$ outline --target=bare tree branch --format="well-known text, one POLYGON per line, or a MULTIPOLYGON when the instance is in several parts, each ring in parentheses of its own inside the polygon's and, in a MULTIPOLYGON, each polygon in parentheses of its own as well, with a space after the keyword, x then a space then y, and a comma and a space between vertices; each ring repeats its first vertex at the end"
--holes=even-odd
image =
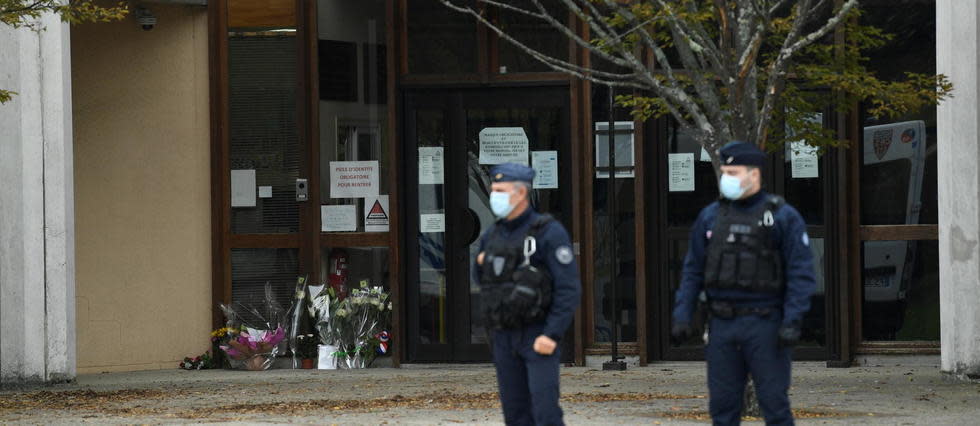
MULTIPOLYGON (((803 48, 810 45, 826 35, 831 30, 842 22, 842 21, 858 3, 858 0, 848 0, 822 27, 806 36, 800 37, 802 29, 811 16, 813 10, 811 0, 802 0, 797 7, 797 16, 791 31, 787 37, 779 54, 770 69, 768 82, 762 108, 759 114, 758 124, 755 133, 756 140, 761 146, 766 143, 769 124, 772 117, 772 113, 779 90, 778 86, 784 80, 790 59, 803 48)), ((820 6, 821 2, 816 5, 820 6)))
MULTIPOLYGON (((723 76, 724 68, 724 61, 721 49, 708 33, 707 29, 697 20, 689 21, 689 27, 692 37, 703 49, 710 61, 714 62, 719 76, 723 76)), ((696 2, 689 1, 684 3, 687 7, 687 12, 692 15, 698 13, 696 2)), ((673 19, 680 19, 671 7, 669 9, 663 0, 658 0, 658 4, 665 8, 673 19)))
MULTIPOLYGON (((837 13, 824 24, 821 28, 802 38, 789 47, 789 54, 792 55, 822 38, 841 23, 845 16, 849 14, 852 9, 858 5, 858 0, 848 0, 837 13)), ((811 13, 815 12, 826 0, 822 0, 817 6, 811 9, 811 13)))
POLYGON ((456 5, 449 0, 440 0, 443 4, 452 9, 472 16, 478 21, 507 41, 511 43, 526 53, 557 71, 565 73, 601 84, 622 87, 629 87, 641 89, 647 89, 647 87, 636 82, 635 74, 622 74, 605 72, 584 67, 546 55, 513 38, 473 8, 456 5))
POLYGON ((581 37, 573 30, 550 15, 543 5, 537 0, 531 0, 539 8, 541 19, 548 23, 553 27, 557 29, 581 47, 590 51, 594 51, 598 56, 616 65, 626 68, 631 68, 629 63, 619 58, 613 56, 601 51, 596 51, 596 46, 581 37))
POLYGON ((788 0, 778 0, 769 8, 768 13, 769 16, 775 15, 779 10, 789 2, 788 0))
POLYGON ((746 139, 764 145, 791 63, 809 46, 823 38, 841 23, 858 4, 858 0, 843 0, 840 8, 831 8, 832 0, 557 0, 560 10, 541 0, 439 0, 447 7, 470 16, 501 39, 553 70, 598 84, 626 88, 636 97, 654 97, 655 101, 636 101, 638 109, 669 115, 686 131, 690 132, 710 152, 717 167, 714 150, 727 139, 746 139), (502 24, 491 19, 484 8, 495 8, 504 13, 521 15, 552 27, 576 47, 588 52, 604 64, 611 64, 616 68, 608 69, 598 64, 584 65, 577 59, 548 54, 509 34, 502 24), (782 38, 771 62, 761 60, 763 45, 773 36, 782 38), (817 17, 831 16, 812 32, 806 30, 817 17), (776 18, 789 20, 789 30, 775 28, 776 18), (657 66, 650 65, 647 53, 655 59, 657 66))
MULTIPOLYGON (((641 29, 640 34, 646 45, 651 49, 658 61, 662 64, 669 87, 667 91, 656 90, 662 97, 674 98, 681 108, 690 115, 698 127, 707 133, 714 133, 714 127, 696 100, 690 97, 683 86, 674 73, 665 53, 659 45, 645 29, 641 29)), ((633 25, 639 23, 639 19, 628 9, 615 0, 604 0, 604 3, 633 25)), ((639 62, 634 56, 634 62, 639 62)))
POLYGON ((506 10, 533 17, 541 19, 546 18, 540 14, 502 2, 493 0, 481 0, 481 2, 493 6, 497 7, 503 10, 506 10))
MULTIPOLYGON (((691 76, 692 83, 698 96, 702 100, 701 104, 704 108, 714 128, 724 132, 725 126, 725 114, 722 108, 715 85, 714 76, 706 73, 697 73, 691 76)), ((712 67, 703 61, 703 57, 696 54, 691 44, 695 42, 686 34, 689 30, 669 7, 667 7, 668 14, 667 23, 673 35, 675 47, 683 64, 685 69, 701 69, 707 70, 712 67)), ((723 75, 726 73, 722 70, 717 75, 723 75)), ((699 50, 704 49, 699 46, 699 50)), ((718 68, 722 65, 718 63, 718 68)), ((662 1, 657 1, 662 4, 662 1)))

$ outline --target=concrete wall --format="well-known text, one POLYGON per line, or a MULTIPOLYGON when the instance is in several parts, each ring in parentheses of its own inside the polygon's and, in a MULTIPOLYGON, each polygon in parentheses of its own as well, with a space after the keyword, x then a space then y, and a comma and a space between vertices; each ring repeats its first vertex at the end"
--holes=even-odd
POLYGON ((941 370, 960 377, 980 379, 980 272, 980 254, 977 249, 980 238, 980 130, 980 97, 978 93, 980 73, 980 43, 978 29, 980 10, 977 0, 939 0, 937 4, 937 71, 948 76, 955 86, 953 98, 943 103, 938 110, 938 166, 940 253, 941 355, 941 370))
POLYGON ((65 381, 75 377, 74 235, 72 189, 72 149, 69 29, 58 16, 47 14, 19 30, 0 23, 0 88, 17 92, 13 100, 0 106, 0 251, 0 387, 28 383, 65 381))
POLYGON ((205 7, 147 5, 159 20, 153 31, 142 31, 132 17, 116 23, 79 25, 72 29, 76 212, 78 369, 79 373, 166 368, 175 368, 179 359, 206 351, 211 320, 210 185, 207 14, 205 7))

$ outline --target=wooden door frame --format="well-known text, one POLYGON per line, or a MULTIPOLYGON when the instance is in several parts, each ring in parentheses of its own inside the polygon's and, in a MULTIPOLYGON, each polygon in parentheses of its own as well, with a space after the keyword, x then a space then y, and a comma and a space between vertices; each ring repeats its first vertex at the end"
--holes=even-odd
POLYGON ((217 328, 224 324, 224 316, 217 304, 230 302, 232 293, 231 250, 243 248, 273 248, 296 249, 299 254, 299 274, 309 273, 312 279, 316 280, 318 259, 313 256, 318 250, 310 236, 318 218, 312 218, 311 206, 316 200, 319 186, 315 175, 317 165, 311 156, 317 148, 312 146, 311 113, 316 111, 316 106, 311 104, 311 94, 310 72, 311 52, 308 48, 309 34, 315 35, 315 0, 296 0, 297 85, 296 90, 297 134, 300 155, 299 176, 307 176, 313 198, 305 202, 298 202, 298 232, 285 234, 233 234, 231 228, 230 187, 230 107, 228 0, 215 0, 208 4, 211 137, 212 283, 212 326, 217 328), (313 32, 309 27, 309 20, 314 21, 313 32))
MULTIPOLYGON (((416 111, 425 109, 442 110, 446 126, 447 139, 444 146, 447 165, 462 161, 466 154, 466 147, 459 142, 467 139, 464 111, 469 108, 507 108, 531 106, 556 107, 562 111, 558 150, 564 149, 569 162, 575 164, 574 132, 570 96, 557 102, 544 94, 523 98, 517 106, 509 95, 501 97, 492 91, 515 91, 527 85, 519 86, 469 86, 405 87, 402 94, 403 104, 402 115, 403 139, 399 142, 404 153, 401 162, 403 177, 402 182, 417 182, 417 155, 408 146, 415 141, 416 133, 414 119, 416 111)), ((416 347, 417 343, 409 343, 405 362, 469 362, 482 360, 470 353, 469 344, 451 344, 429 344, 453 352, 449 359, 435 359, 441 350, 416 347)), ((406 297, 405 302, 406 339, 414 339, 419 331, 414 328, 420 318, 415 306, 419 301, 410 284, 418 281, 417 271, 405 267, 406 297)), ((459 264, 458 250, 466 250, 453 231, 456 222, 448 217, 444 245, 453 247, 444 251, 447 263, 459 264)), ((459 288, 447 286, 447 299, 456 309, 446 315, 469 316, 469 293, 461 292, 459 288), (455 298, 463 298, 466 303, 452 302, 455 298)), ((455 176, 447 171, 444 192, 446 210, 464 206, 450 201, 450 197, 459 197, 467 188, 454 182, 463 180, 462 176, 455 176)), ((414 241, 410 234, 417 232, 416 216, 418 212, 417 200, 408 196, 401 214, 413 221, 405 227, 404 238, 406 242, 414 241)), ((571 183, 567 208, 568 221, 573 234, 578 214, 574 207, 576 185, 571 183)), ((469 337, 463 330, 468 325, 468 321, 449 320, 455 328, 449 332, 454 340, 469 337)), ((468 273, 447 264, 446 273, 447 278, 468 281, 468 273)), ((404 265, 415 265, 409 258, 419 256, 417 244, 406 245, 404 265)), ((533 86, 542 90, 565 90, 566 83, 558 85, 553 83, 533 86)), ((577 337, 571 341, 573 362, 578 363, 579 346, 577 337)), ((573 183, 576 178, 576 168, 573 164, 567 178, 573 183)), ((577 336, 577 330, 571 334, 577 336)))
MULTIPOLYGON (((826 178, 822 186, 825 195, 823 204, 824 224, 819 226, 807 226, 808 230, 823 228, 819 235, 826 240, 824 257, 829 262, 825 268, 825 319, 827 333, 824 347, 799 347, 794 352, 794 360, 826 360, 830 366, 835 366, 841 356, 840 346, 842 330, 839 314, 847 305, 842 303, 841 294, 847 281, 840 281, 847 269, 834 260, 841 252, 845 239, 838 231, 842 223, 837 208, 842 192, 833 190, 841 184, 839 175, 846 170, 836 165, 840 152, 834 149, 825 154, 820 173, 826 178)), ((658 195, 652 203, 657 216, 648 216, 655 225, 646 234, 655 244, 650 257, 661 261, 647 262, 654 265, 650 280, 660 280, 666 283, 670 278, 668 270, 662 266, 670 250, 670 242, 688 238, 689 230, 672 230, 665 223, 668 214, 666 174, 663 169, 666 157, 669 152, 668 117, 656 120, 656 141, 650 142, 649 136, 646 141, 656 147, 655 152, 644 158, 644 162, 653 162, 649 165, 652 175, 648 180, 658 195)), ((703 348, 686 347, 674 348, 669 345, 669 333, 673 303, 669 285, 651 283, 652 290, 648 296, 650 305, 656 314, 656 319, 650 322, 649 334, 650 352, 655 360, 703 360, 703 348)), ((770 156, 770 172, 764 178, 770 187, 781 193, 784 188, 785 164, 782 152, 770 156)), ((830 120, 827 126, 837 126, 836 120, 830 120)))
POLYGON ((225 248, 229 245, 226 237, 230 232, 230 211, 222 207, 230 203, 230 179, 224 171, 228 169, 229 148, 228 143, 229 104, 228 69, 228 33, 227 0, 212 0, 208 2, 209 36, 210 99, 211 191, 212 283, 212 328, 220 328, 225 321, 223 314, 217 307, 217 303, 227 303, 231 297, 230 274, 230 258, 225 248))
MULTIPOLYGON (((319 282, 321 246, 388 246, 391 297, 393 302, 392 331, 393 340, 392 356, 395 367, 399 366, 404 352, 404 343, 401 316, 402 282, 400 259, 400 223, 398 215, 400 204, 398 181, 400 150, 397 116, 400 100, 396 91, 397 36, 394 31, 386 31, 387 55, 386 60, 387 70, 386 89, 388 94, 387 115, 388 152, 387 160, 391 171, 388 176, 389 194, 389 232, 369 235, 320 234, 319 206, 321 199, 319 152, 319 110, 317 55, 317 2, 313 0, 296 0, 296 20, 298 49, 297 78, 297 122, 301 156, 301 174, 307 175, 310 198, 299 205, 300 231, 294 235, 232 235, 230 227, 230 187, 229 167, 230 147, 228 7, 229 0, 214 0, 208 3, 208 28, 210 119, 211 190, 212 326, 217 328, 225 324, 224 316, 217 305, 231 300, 231 272, 230 253, 232 248, 259 247, 295 248, 300 251, 300 273, 309 273, 311 282, 319 282)), ((388 1, 385 12, 386 28, 392 28, 397 10, 393 2, 388 1)))
MULTIPOLYGON (((593 179, 596 174, 595 161, 595 141, 594 120, 592 112, 592 83, 585 80, 582 84, 582 102, 583 114, 582 127, 583 137, 581 161, 583 172, 578 181, 583 187, 583 200, 579 205, 583 213, 584 241, 582 245, 583 261, 583 333, 584 353, 590 355, 606 355, 611 353, 611 343, 600 343, 595 341, 595 317, 596 311, 595 290, 596 252, 598 248, 595 243, 597 234, 606 231, 596 228, 595 223, 594 192, 596 188, 593 179)), ((646 215, 648 196, 645 179, 646 173, 646 166, 642 160, 645 150, 643 142, 650 131, 646 122, 634 120, 634 186, 632 195, 634 200, 634 254, 636 261, 634 295, 636 306, 637 329, 635 342, 618 342, 618 353, 624 355, 634 355, 638 357, 640 365, 646 365, 649 360, 647 345, 648 339, 648 307, 647 262, 640 260, 645 258, 647 252, 645 239, 646 225, 642 215, 646 215)))
MULTIPOLYGON (((487 87, 544 84, 568 84, 571 127, 570 137, 572 156, 572 179, 576 189, 572 193, 572 204, 581 208, 573 209, 571 234, 580 263, 584 296, 592 279, 592 255, 581 256, 582 252, 592 254, 591 230, 592 214, 591 180, 586 173, 591 164, 588 140, 592 131, 584 120, 592 110, 588 104, 588 82, 559 73, 517 73, 502 75, 494 73, 490 68, 495 61, 496 49, 489 48, 495 39, 483 25, 476 25, 478 49, 484 52, 477 55, 477 71, 470 74, 448 75, 424 75, 411 73, 408 62, 408 25, 407 0, 388 1, 389 11, 387 27, 394 30, 389 33, 389 66, 389 100, 401 95, 401 89, 443 87, 487 87)), ((585 365, 586 321, 590 312, 586 305, 588 297, 583 297, 580 307, 576 310, 574 323, 575 365, 585 365)), ((400 113, 403 109, 400 103, 389 103, 389 124, 399 137, 404 137, 404 123, 400 113)), ((569 58, 580 64, 588 64, 589 54, 569 39, 569 58)), ((406 312, 398 312, 405 304, 396 302, 395 327, 401 336, 405 333, 406 312)), ((403 246, 406 232, 398 231, 392 222, 392 254, 397 254, 397 248, 403 246)), ((586 24, 577 19, 573 12, 569 11, 569 23, 579 34, 587 37, 588 29, 586 24)), ((405 360, 404 339, 397 339, 395 345, 403 355, 398 359, 405 360)), ((404 297, 404 288, 393 288, 393 296, 397 301, 404 297)), ((399 277, 404 284, 406 271, 402 266, 399 277)), ((399 141, 393 145, 400 151, 404 144, 399 141)), ((405 257, 400 254, 392 257, 399 259, 405 257)), ((392 207, 393 211, 400 212, 404 210, 392 207)))
POLYGON ((850 147, 846 150, 845 165, 847 178, 849 222, 847 231, 849 239, 847 249, 853 254, 848 257, 849 283, 847 294, 842 296, 847 298, 849 303, 847 315, 851 316, 846 333, 848 340, 842 342, 847 363, 857 354, 868 355, 895 354, 940 355, 940 346, 938 341, 868 341, 864 339, 863 326, 863 246, 866 241, 939 241, 939 224, 895 225, 861 225, 861 176, 863 145, 863 131, 860 105, 855 105, 851 113, 847 115, 847 134, 850 147))
MULTIPOLYGON (((438 362, 437 357, 440 352, 452 352, 452 344, 431 344, 432 348, 423 347, 416 339, 419 333, 416 329, 420 318, 418 309, 412 309, 421 303, 409 282, 418 282, 418 270, 406 267, 402 276, 405 286, 400 289, 404 297, 403 310, 404 324, 403 345, 404 349, 402 362, 438 362)), ((442 96, 430 95, 422 102, 423 108, 416 108, 415 94, 401 94, 403 109, 399 116, 403 131, 397 143, 404 154, 401 158, 399 176, 402 182, 418 182, 417 169, 417 150, 407 150, 401 147, 417 136, 415 114, 418 109, 442 109, 446 127, 445 131, 451 134, 450 113, 447 100, 442 96)), ((403 239, 406 243, 405 249, 400 255, 407 257, 412 256, 417 258, 419 254, 418 244, 406 245, 411 240, 407 234, 418 232, 419 222, 413 221, 405 222, 403 239)), ((418 197, 410 199, 406 198, 402 208, 399 212, 399 216, 409 217, 412 212, 418 212, 418 197)), ((408 265, 413 263, 407 261, 402 263, 408 265)), ((446 196, 444 188, 444 200, 446 196)))

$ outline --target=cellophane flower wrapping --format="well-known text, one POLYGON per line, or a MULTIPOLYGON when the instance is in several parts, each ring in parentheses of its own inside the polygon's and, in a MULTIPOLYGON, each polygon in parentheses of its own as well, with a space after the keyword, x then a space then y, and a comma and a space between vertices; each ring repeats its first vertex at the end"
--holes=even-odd
POLYGON ((280 353, 280 345, 286 337, 286 331, 284 327, 286 313, 275 299, 271 285, 266 283, 264 300, 255 304, 244 304, 236 301, 230 305, 219 304, 226 317, 226 325, 229 330, 229 335, 226 342, 220 346, 229 359, 230 366, 237 369, 264 370, 271 368, 276 356, 280 353))
POLYGON ((335 329, 335 322, 334 313, 341 303, 341 299, 338 298, 334 289, 327 286, 313 299, 312 308, 315 320, 315 327, 322 345, 335 345, 339 336, 335 329))
POLYGON ((319 292, 318 287, 308 285, 306 275, 298 278, 293 296, 292 303, 287 313, 287 317, 289 321, 289 326, 287 331, 288 341, 293 363, 293 368, 299 368, 299 360, 303 358, 300 354, 300 345, 299 336, 304 336, 313 332, 312 328, 313 314, 310 306, 311 292, 319 292))
POLYGON ((339 349, 334 355, 340 368, 364 368, 375 358, 378 341, 375 335, 387 329, 392 308, 388 293, 380 286, 370 286, 367 281, 362 281, 359 287, 351 290, 346 298, 340 299, 332 289, 324 291, 314 300, 317 322, 317 329, 323 344, 335 346, 339 349))

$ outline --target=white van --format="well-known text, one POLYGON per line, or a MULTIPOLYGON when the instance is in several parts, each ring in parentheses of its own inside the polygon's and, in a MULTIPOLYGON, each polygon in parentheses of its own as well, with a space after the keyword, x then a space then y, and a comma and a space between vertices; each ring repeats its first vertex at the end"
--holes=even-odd
MULTIPOLYGON (((864 128, 863 161, 860 180, 865 188, 862 192, 862 224, 885 224, 889 225, 918 224, 922 203, 922 191, 926 154, 926 130, 924 121, 908 121, 864 128)), ((917 243, 913 241, 869 241, 864 244, 863 282, 865 318, 865 330, 874 330, 874 335, 863 336, 869 340, 882 340, 893 339, 895 334, 902 326, 916 254, 917 243)))

